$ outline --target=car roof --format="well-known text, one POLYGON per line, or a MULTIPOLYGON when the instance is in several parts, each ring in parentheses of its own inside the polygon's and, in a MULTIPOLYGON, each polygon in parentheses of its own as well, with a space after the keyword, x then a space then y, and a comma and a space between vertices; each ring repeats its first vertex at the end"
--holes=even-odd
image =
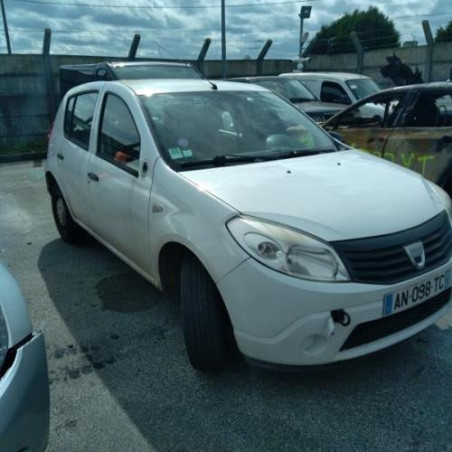
POLYGON ((180 62, 158 61, 137 61, 129 62, 131 61, 126 62, 122 61, 117 61, 115 62, 108 62, 107 64, 111 66, 111 67, 136 66, 163 66, 161 65, 168 66, 191 66, 191 64, 190 63, 180 62))
POLYGON ((341 72, 295 72, 291 73, 284 73, 279 76, 296 78, 327 79, 343 81, 354 79, 366 79, 371 78, 362 74, 341 72))
POLYGON ((253 81, 267 80, 276 81, 281 80, 283 79, 276 75, 274 76, 251 76, 237 77, 231 78, 228 80, 235 81, 242 81, 250 83, 255 82, 253 81))
POLYGON ((141 66, 177 66, 181 67, 193 66, 189 63, 181 62, 159 61, 99 61, 101 62, 93 63, 78 64, 68 65, 64 65, 60 66, 60 69, 86 69, 93 68, 106 65, 114 68, 128 66, 126 67, 141 66))
POLYGON ((143 79, 139 80, 130 80, 98 81, 92 82, 77 86, 69 91, 70 95, 81 91, 86 91, 92 89, 99 89, 108 84, 108 86, 119 85, 125 86, 131 89, 137 95, 150 96, 154 94, 163 93, 191 92, 210 91, 260 91, 269 92, 266 88, 256 85, 245 83, 222 81, 209 81, 205 79, 143 79))

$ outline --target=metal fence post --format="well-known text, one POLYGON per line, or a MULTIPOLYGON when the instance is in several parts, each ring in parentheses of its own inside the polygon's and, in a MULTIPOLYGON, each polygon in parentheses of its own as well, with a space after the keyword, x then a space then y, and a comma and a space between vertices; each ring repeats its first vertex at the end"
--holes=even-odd
POLYGON ((206 38, 200 51, 197 60, 197 69, 202 73, 203 73, 204 63, 205 58, 211 43, 211 39, 210 38, 206 38))
POLYGON ((128 56, 128 60, 135 60, 138 47, 140 42, 141 36, 140 34, 135 34, 133 39, 131 45, 128 56))
POLYGON ((53 81, 53 77, 51 64, 50 57, 51 33, 51 29, 46 28, 44 32, 43 47, 42 53, 43 57, 44 75, 48 100, 48 105, 49 119, 51 123, 55 117, 57 105, 56 100, 56 90, 53 81))
POLYGON ((434 41, 429 22, 428 20, 423 20, 422 25, 424 33, 427 43, 427 48, 425 60, 424 73, 424 77, 425 82, 430 82, 432 77, 433 55, 434 45, 434 41))
POLYGON ((357 73, 361 74, 363 70, 364 53, 364 49, 362 45, 356 32, 352 31, 350 34, 350 36, 354 45, 355 49, 357 53, 357 73))
POLYGON ((262 75, 262 62, 271 46, 273 41, 271 40, 267 40, 258 56, 256 60, 256 71, 257 75, 262 75))
POLYGON ((7 50, 8 55, 11 55, 11 47, 7 19, 6 13, 3 0, 0 0, 0 3, 3 21, 4 30, 6 42, 7 50))

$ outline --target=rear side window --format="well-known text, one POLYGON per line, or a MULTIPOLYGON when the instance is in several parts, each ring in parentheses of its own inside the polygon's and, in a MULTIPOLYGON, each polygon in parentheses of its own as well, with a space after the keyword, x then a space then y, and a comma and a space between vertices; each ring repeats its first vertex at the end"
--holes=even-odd
POLYGON ((138 169, 141 141, 138 131, 131 113, 124 101, 114 94, 107 94, 105 99, 100 129, 100 133, 98 147, 98 155, 106 160, 136 176, 138 175, 138 169))
POLYGON ((64 122, 64 129, 65 137, 72 141, 82 148, 88 150, 93 117, 98 94, 97 92, 89 92, 76 95, 69 98, 66 107, 64 122))

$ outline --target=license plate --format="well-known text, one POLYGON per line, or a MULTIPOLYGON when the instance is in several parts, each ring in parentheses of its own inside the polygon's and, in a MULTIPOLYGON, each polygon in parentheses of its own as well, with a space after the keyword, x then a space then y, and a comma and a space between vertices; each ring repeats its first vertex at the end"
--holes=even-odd
POLYGON ((443 291, 448 289, 452 285, 451 270, 446 271, 407 288, 396 292, 385 294, 383 301, 383 316, 393 314, 408 309, 433 297, 443 291))

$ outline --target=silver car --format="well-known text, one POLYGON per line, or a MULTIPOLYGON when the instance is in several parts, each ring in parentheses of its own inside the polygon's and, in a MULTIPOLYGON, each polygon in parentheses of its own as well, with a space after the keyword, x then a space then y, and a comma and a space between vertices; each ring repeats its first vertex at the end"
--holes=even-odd
POLYGON ((46 449, 49 431, 49 388, 44 338, 42 333, 35 333, 32 328, 25 301, 15 280, 0 262, 0 452, 41 452, 46 449))

